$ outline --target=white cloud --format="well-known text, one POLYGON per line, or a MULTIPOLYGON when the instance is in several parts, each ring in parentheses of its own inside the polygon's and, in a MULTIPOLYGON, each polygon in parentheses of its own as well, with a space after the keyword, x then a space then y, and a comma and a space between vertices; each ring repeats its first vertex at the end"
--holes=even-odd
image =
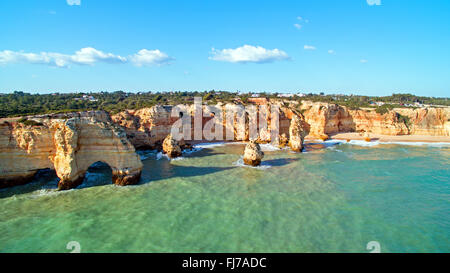
POLYGON ((0 51, 0 65, 3 65, 15 63, 19 63, 40 64, 58 67, 68 67, 72 65, 93 65, 97 63, 108 63, 112 64, 117 63, 125 63, 132 62, 139 66, 154 64, 162 64, 169 59, 172 59, 162 52, 158 50, 150 50, 144 49, 133 55, 128 57, 124 57, 110 53, 106 53, 91 47, 83 48, 71 55, 51 52, 31 53, 20 51, 21 52, 16 52, 8 50, 0 51))
POLYGON ((364 59, 361 59, 360 62, 364 64, 369 62, 367 61, 369 60, 364 59))
POLYGON ((366 0, 368 5, 372 6, 377 5, 377 6, 381 5, 381 0, 366 0))
POLYGON ((81 5, 81 0, 66 0, 67 4, 71 6, 76 5, 78 6, 81 5))
POLYGON ((301 20, 300 21, 304 19, 300 16, 299 17, 298 15, 297 20, 301 20))
POLYGON ((316 47, 314 46, 308 45, 304 45, 304 49, 307 50, 316 50, 316 47))
POLYGON ((86 64, 91 65, 97 62, 116 63, 124 63, 128 60, 127 59, 118 55, 115 55, 111 53, 105 53, 94 48, 88 47, 89 48, 84 48, 76 52, 74 55, 70 56, 71 62, 75 63, 76 64, 86 64))
POLYGON ((329 51, 328 49, 328 53, 331 54, 335 54, 335 50, 330 49, 329 51))
POLYGON ((137 66, 159 65, 168 64, 174 59, 170 57, 165 53, 158 50, 152 50, 142 49, 136 54, 130 57, 131 61, 137 66))
POLYGON ((294 23, 294 27, 298 29, 301 29, 302 27, 302 25, 296 23, 295 25, 294 23))
POLYGON ((273 50, 266 49, 260 46, 255 47, 250 45, 245 45, 234 49, 229 49, 217 50, 213 48, 211 54, 213 55, 209 59, 217 61, 221 61, 235 63, 267 63, 276 61, 290 59, 286 52, 278 49, 271 49, 273 50))

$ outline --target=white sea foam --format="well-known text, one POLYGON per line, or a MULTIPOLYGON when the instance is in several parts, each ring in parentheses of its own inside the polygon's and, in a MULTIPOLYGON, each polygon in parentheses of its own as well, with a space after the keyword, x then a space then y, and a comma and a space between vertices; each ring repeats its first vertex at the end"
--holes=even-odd
POLYGON ((142 151, 137 151, 137 153, 139 156, 141 160, 145 160, 156 155, 157 154, 157 150, 144 150, 142 151))
POLYGON ((57 196, 62 194, 66 194, 75 191, 75 189, 73 189, 62 191, 58 191, 57 186, 53 188, 46 186, 34 192, 30 195, 24 195, 24 198, 29 198, 34 199, 44 197, 53 196, 57 196))
MULTIPOLYGON (((199 149, 196 151, 199 151, 203 149, 219 147, 227 145, 244 145, 247 143, 243 142, 218 142, 216 143, 202 143, 194 145, 194 149, 199 149)), ((280 148, 273 145, 269 143, 270 144, 260 144, 261 150, 264 151, 277 151, 287 149, 289 148, 280 148)))
POLYGON ((342 152, 342 150, 335 148, 338 146, 334 145, 329 147, 326 149, 332 150, 338 152, 342 152))
POLYGON ((389 145, 389 144, 393 145, 397 145, 414 146, 422 146, 439 147, 450 147, 450 143, 448 142, 437 142, 433 143, 423 142, 380 142, 380 144, 385 145, 389 145))
POLYGON ((171 159, 167 156, 168 155, 161 153, 163 152, 158 152, 156 156, 156 160, 161 160, 159 159, 165 158, 169 160, 171 159))
POLYGON ((431 142, 389 142, 373 141, 369 142, 362 140, 352 140, 348 142, 345 140, 328 140, 324 142, 310 143, 313 144, 321 144, 325 145, 329 147, 336 145, 345 144, 366 147, 372 147, 380 145, 393 145, 414 146, 419 146, 440 147, 450 147, 450 143, 448 142, 441 142, 437 143, 431 142))
POLYGON ((357 146, 368 147, 378 146, 381 143, 378 141, 373 141, 369 142, 362 140, 351 140, 350 142, 344 141, 344 144, 348 144, 357 146))
POLYGON ((290 149, 288 147, 282 148, 280 148, 269 143, 270 144, 260 144, 261 150, 264 151, 277 151, 290 149))
POLYGON ((196 149, 200 149, 213 148, 223 146, 232 143, 222 142, 218 142, 214 143, 200 143, 193 146, 195 150, 196 149))
POLYGON ((164 158, 170 161, 176 161, 185 159, 184 157, 170 158, 168 155, 161 152, 158 152, 156 155, 156 160, 160 160, 164 158))
POLYGON ((272 167, 271 165, 263 161, 260 166, 255 167, 244 164, 243 157, 240 158, 240 159, 233 163, 234 166, 241 167, 251 168, 260 170, 264 170, 268 169, 272 167))

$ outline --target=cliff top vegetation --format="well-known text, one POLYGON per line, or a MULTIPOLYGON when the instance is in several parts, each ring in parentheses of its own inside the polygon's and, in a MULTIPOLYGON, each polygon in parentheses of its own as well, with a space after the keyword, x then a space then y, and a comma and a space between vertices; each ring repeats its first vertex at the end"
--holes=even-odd
MULTIPOLYGON (((250 97, 255 96, 269 98, 281 98, 279 93, 245 93, 218 91, 210 90, 212 91, 194 92, 181 91, 173 92, 159 92, 131 93, 122 91, 110 92, 84 93, 64 93, 42 94, 31 94, 19 91, 6 94, 0 92, 0 117, 10 117, 54 113, 73 112, 93 110, 104 110, 113 114, 128 109, 138 109, 160 105, 192 104, 195 97, 202 97, 204 101, 209 104, 215 104, 218 102, 222 102, 226 103, 238 100, 246 103, 250 97)), ((335 95, 313 94, 297 94, 285 99, 302 102, 303 101, 324 102, 333 103, 355 109, 366 107, 376 108, 378 113, 384 113, 395 107, 415 107, 415 105, 435 105, 450 106, 450 100, 446 98, 420 97, 410 94, 395 94, 391 96, 383 97, 376 97, 349 95, 335 95)))

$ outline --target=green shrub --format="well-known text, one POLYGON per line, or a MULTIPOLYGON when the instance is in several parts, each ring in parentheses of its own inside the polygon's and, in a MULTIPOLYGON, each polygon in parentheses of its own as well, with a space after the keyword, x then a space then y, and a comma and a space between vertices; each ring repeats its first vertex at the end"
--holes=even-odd
POLYGON ((22 118, 18 120, 18 122, 28 126, 42 126, 43 124, 44 123, 37 122, 33 120, 29 120, 26 118, 22 117, 22 118))
POLYGON ((411 124, 411 121, 409 117, 408 116, 404 116, 398 113, 397 114, 397 118, 399 123, 403 123, 409 128, 411 124))
POLYGON ((381 106, 380 106, 376 108, 376 112, 379 114, 383 115, 387 113, 396 107, 394 105, 386 104, 381 106))

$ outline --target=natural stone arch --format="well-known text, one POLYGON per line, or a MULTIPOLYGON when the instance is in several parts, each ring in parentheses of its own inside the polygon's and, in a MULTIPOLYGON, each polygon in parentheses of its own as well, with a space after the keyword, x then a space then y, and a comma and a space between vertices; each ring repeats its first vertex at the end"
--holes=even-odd
POLYGON ((96 162, 103 162, 110 166, 112 170, 112 182, 117 185, 124 186, 138 183, 141 174, 142 164, 133 147, 120 130, 104 123, 93 124, 88 122, 79 122, 55 131, 55 138, 60 140, 57 146, 57 152, 53 160, 57 174, 61 179, 58 185, 59 189, 64 190, 76 187, 82 183, 89 167, 96 162))
POLYGON ((110 123, 106 120, 101 120, 95 117, 75 117, 68 119, 39 119, 39 126, 31 126, 18 123, 10 124, 0 124, 0 162, 0 187, 8 187, 27 183, 32 180, 37 170, 49 168, 54 169, 60 180, 58 188, 62 190, 72 189, 82 183, 87 170, 92 164, 99 161, 104 162, 112 168, 113 183, 120 185, 128 185, 138 183, 143 165, 133 146, 128 140, 124 131, 116 125, 110 123))

